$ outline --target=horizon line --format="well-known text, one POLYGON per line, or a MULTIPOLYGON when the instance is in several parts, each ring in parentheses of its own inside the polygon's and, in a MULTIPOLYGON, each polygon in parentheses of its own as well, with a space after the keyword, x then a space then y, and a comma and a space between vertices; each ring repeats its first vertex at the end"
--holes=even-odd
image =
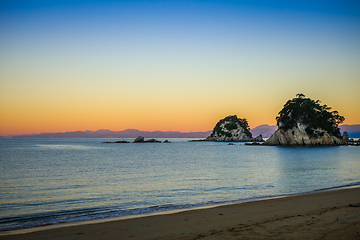
MULTIPOLYGON (((152 131, 146 130, 141 130, 132 128, 128 128, 123 130, 113 130, 101 128, 100 129, 94 130, 78 130, 62 132, 49 132, 33 133, 29 133, 11 134, 3 136, 1 134, 0 137, 5 137, 3 138, 9 137, 26 135, 30 135, 49 134, 70 133, 81 132, 95 132, 99 131, 104 130, 115 132, 122 132, 128 130, 134 130, 142 132, 147 132, 151 133, 156 132, 168 132, 187 133, 204 133, 209 132, 214 130, 212 129, 204 131, 185 131, 167 130, 169 131, 157 130, 152 131)), ((277 125, 261 124, 251 129, 251 130, 260 126, 264 126, 264 125, 272 127, 277 125)))
MULTIPOLYGON (((59 134, 66 133, 85 132, 95 132, 103 130, 114 132, 122 132, 128 130, 133 130, 143 132, 147 132, 151 133, 158 132, 167 132, 186 133, 204 133, 209 132, 214 130, 212 129, 205 131, 185 131, 167 130, 169 131, 157 130, 152 131, 146 130, 141 130, 132 128, 128 128, 123 130, 113 130, 101 128, 100 129, 94 130, 78 130, 62 132, 51 132, 31 133, 25 133, 15 134, 3 135, 5 136, 0 135, 0 137, 4 138, 18 136, 27 135, 31 135, 50 134, 59 134)), ((265 126, 274 127, 278 125, 261 124, 251 129, 250 130, 250 131, 258 127, 263 126, 265 126)), ((341 124, 343 125, 339 125, 339 127, 344 126, 360 126, 360 124, 341 124)))

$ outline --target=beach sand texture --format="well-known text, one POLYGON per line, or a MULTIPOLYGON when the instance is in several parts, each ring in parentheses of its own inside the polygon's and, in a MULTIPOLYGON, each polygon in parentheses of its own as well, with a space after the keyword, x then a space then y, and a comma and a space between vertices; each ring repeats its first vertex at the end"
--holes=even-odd
POLYGON ((327 191, 295 196, 242 203, 185 211, 172 214, 166 214, 108 222, 73 226, 40 231, 24 234, 0 236, 1 240, 9 239, 28 240, 38 239, 51 240, 66 240, 99 239, 103 240, 122 239, 182 239, 186 240, 195 239, 309 239, 360 239, 360 187, 327 191))

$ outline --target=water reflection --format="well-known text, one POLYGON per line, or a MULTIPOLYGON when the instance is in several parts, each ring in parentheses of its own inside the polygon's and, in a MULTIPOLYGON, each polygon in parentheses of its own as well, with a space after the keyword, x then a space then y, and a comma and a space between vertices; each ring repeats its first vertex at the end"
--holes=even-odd
POLYGON ((101 139, 45 139, 30 140, 7 140, 2 142, 0 154, 0 210, 2 218, 15 217, 8 224, 18 225, 23 219, 41 219, 44 214, 56 222, 57 214, 72 221, 82 217, 87 219, 92 218, 145 212, 160 209, 181 208, 226 202, 239 201, 264 197, 303 192, 349 184, 360 183, 360 165, 359 161, 360 147, 291 148, 281 147, 247 146, 241 144, 229 145, 225 143, 191 142, 171 140, 172 144, 103 144, 101 139))
POLYGON ((342 164, 342 158, 343 150, 347 151, 348 150, 341 147, 314 147, 310 148, 308 147, 304 148, 298 147, 290 148, 292 147, 275 147, 274 150, 276 157, 278 179, 279 188, 281 188, 284 193, 290 192, 309 191, 324 188, 324 186, 333 186, 340 185, 348 175, 350 168, 342 164))

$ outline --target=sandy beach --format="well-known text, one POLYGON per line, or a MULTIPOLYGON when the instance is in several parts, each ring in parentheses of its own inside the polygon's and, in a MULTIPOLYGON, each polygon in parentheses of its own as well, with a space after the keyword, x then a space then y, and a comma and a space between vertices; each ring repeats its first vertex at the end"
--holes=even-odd
POLYGON ((226 205, 208 208, 185 211, 171 214, 165 214, 122 220, 57 228, 22 234, 0 236, 1 240, 10 239, 26 240, 39 239, 49 239, 53 240, 62 239, 66 240, 97 239, 184 239, 360 239, 360 187, 327 191, 295 196, 226 205))

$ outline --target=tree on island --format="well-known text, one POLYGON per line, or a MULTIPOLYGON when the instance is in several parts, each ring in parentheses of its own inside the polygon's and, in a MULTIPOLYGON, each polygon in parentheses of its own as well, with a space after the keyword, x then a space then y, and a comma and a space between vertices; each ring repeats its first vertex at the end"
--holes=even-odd
POLYGON ((234 130, 232 129, 237 129, 239 124, 244 130, 244 134, 245 133, 247 137, 251 138, 252 136, 248 122, 246 118, 239 118, 235 115, 231 116, 229 116, 222 119, 217 123, 213 131, 213 132, 212 136, 215 132, 220 136, 225 135, 225 136, 230 137, 232 136, 230 132, 225 132, 221 127, 222 124, 226 122, 228 122, 224 127, 229 131, 234 130))
POLYGON ((339 115, 338 111, 331 111, 331 107, 325 105, 321 105, 319 100, 315 101, 309 98, 305 98, 304 94, 300 93, 295 96, 297 97, 287 101, 283 108, 278 114, 276 118, 277 124, 280 129, 287 130, 297 126, 298 122, 307 126, 305 130, 311 137, 316 137, 317 132, 313 131, 319 128, 325 130, 327 133, 336 137, 341 137, 340 129, 338 127, 345 119, 344 117, 339 115))
POLYGON ((247 119, 243 118, 239 118, 235 115, 231 115, 233 116, 228 116, 218 122, 215 126, 210 136, 203 140, 208 141, 231 142, 235 142, 254 141, 263 141, 261 136, 257 137, 258 138, 253 139, 250 130, 247 119))

